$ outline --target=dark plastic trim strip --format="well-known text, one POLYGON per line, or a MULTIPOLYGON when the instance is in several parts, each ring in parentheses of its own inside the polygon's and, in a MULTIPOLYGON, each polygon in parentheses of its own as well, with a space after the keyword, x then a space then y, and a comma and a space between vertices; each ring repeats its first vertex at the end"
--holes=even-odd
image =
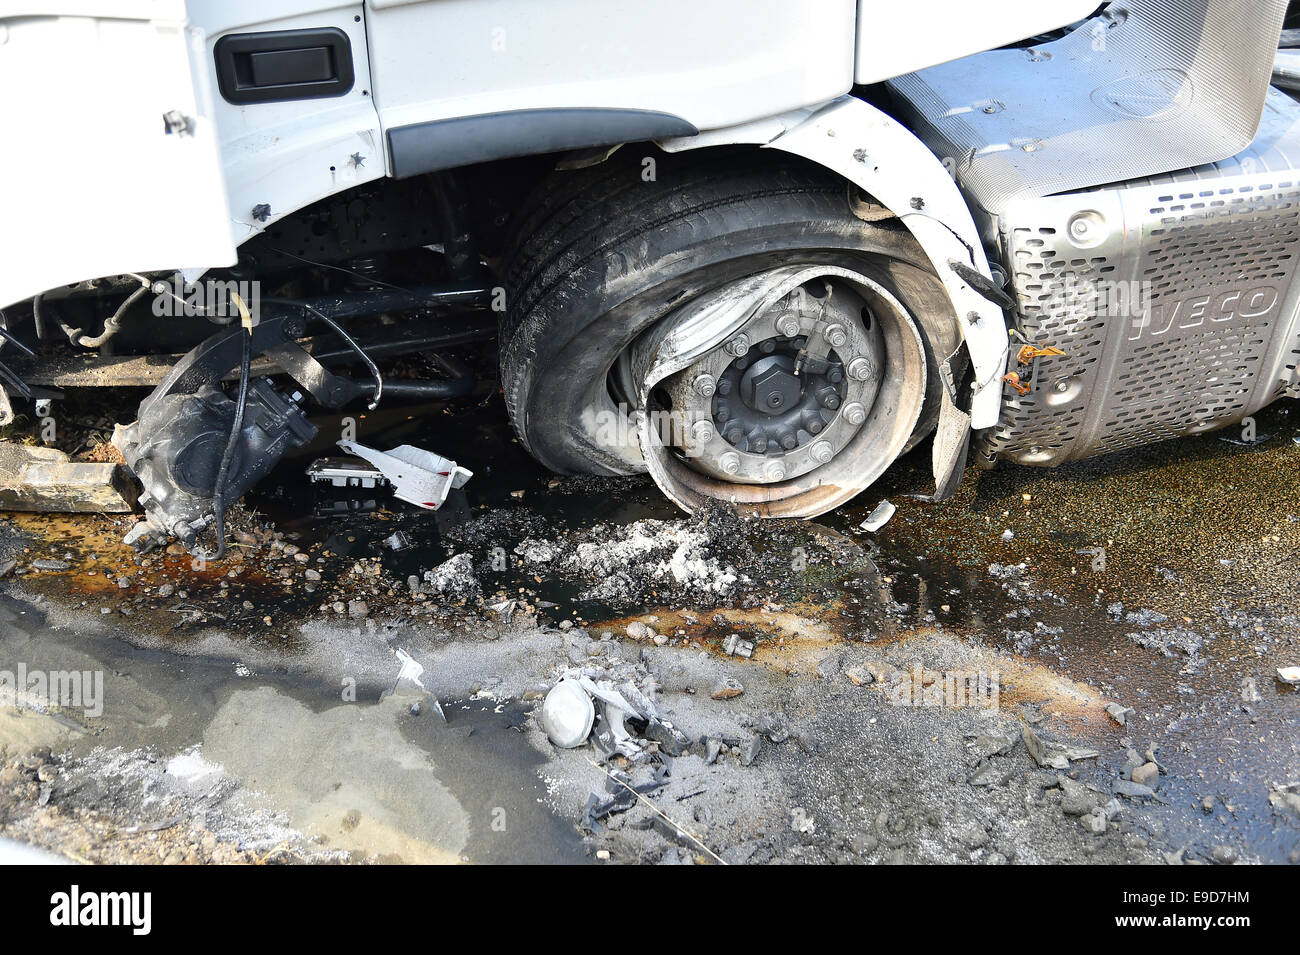
POLYGON ((698 134, 698 129, 686 120, 668 113, 638 109, 558 108, 508 111, 432 121, 389 129, 387 135, 394 177, 401 178, 503 158, 698 134))

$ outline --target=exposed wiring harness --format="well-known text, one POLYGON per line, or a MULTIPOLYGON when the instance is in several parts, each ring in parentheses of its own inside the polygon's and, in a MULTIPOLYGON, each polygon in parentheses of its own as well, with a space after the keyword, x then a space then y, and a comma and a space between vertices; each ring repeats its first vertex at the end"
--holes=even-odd
POLYGON ((3 311, 0 311, 0 348, 3 342, 11 342, 20 352, 29 357, 34 357, 35 353, 12 333, 8 330, 7 323, 4 316, 3 311))
MULTIPOLYGON (((216 544, 215 552, 197 554, 203 560, 220 560, 226 552, 225 531, 225 494, 229 472, 244 421, 251 370, 251 342, 253 321, 246 305, 238 295, 231 295, 241 315, 241 355, 237 397, 233 422, 220 464, 213 492, 213 521, 216 544)), ((335 332, 366 364, 375 381, 375 393, 367 408, 374 411, 382 397, 383 379, 376 364, 354 339, 334 321, 312 306, 290 299, 266 298, 264 302, 298 307, 308 312, 335 332)))
MULTIPOLYGON (((32 397, 32 392, 29 386, 2 362, 0 362, 0 425, 9 424, 13 419, 13 413, 5 392, 10 391, 26 399, 32 397)), ((7 327, 7 320, 2 310, 0 310, 0 349, 7 343, 11 343, 20 353, 33 358, 35 353, 14 335, 7 327)))
MULTIPOLYGON (((102 333, 93 337, 84 335, 82 328, 74 328, 60 321, 60 328, 72 344, 87 348, 98 348, 110 340, 120 331, 122 318, 130 307, 152 289, 147 279, 137 275, 132 275, 141 283, 141 287, 133 291, 104 322, 102 333)), ((39 332, 44 326, 44 316, 42 312, 42 296, 38 295, 33 298, 34 320, 39 332)))
POLYGON ((351 348, 366 365, 375 382, 374 394, 367 407, 372 411, 379 405, 383 390, 383 378, 376 364, 359 344, 336 322, 308 304, 291 299, 275 298, 263 298, 263 302, 286 305, 303 309, 325 324, 351 348))
MULTIPOLYGON (((152 290, 156 295, 165 296, 173 300, 185 309, 196 308, 195 304, 171 291, 165 282, 155 282, 137 273, 124 273, 152 290)), ((233 323, 235 316, 214 312, 212 304, 203 304, 198 306, 207 320, 216 325, 225 327, 233 323)))
POLYGON ((215 552, 197 554, 202 560, 219 560, 226 554, 225 530, 225 494, 235 450, 243 428, 251 370, 251 354, 252 318, 243 300, 237 295, 232 295, 241 316, 241 355, 238 388, 233 421, 220 464, 213 491, 213 521, 216 540, 215 552))

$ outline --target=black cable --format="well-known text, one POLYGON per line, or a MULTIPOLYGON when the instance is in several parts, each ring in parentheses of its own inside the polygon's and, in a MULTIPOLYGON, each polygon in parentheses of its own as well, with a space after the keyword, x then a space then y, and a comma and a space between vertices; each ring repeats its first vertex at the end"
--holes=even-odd
POLYGON ((44 341, 47 336, 47 329, 42 308, 43 297, 44 293, 36 295, 33 299, 33 318, 37 337, 39 341, 44 341))
POLYGON ((131 293, 104 322, 103 329, 100 335, 93 337, 81 335, 79 328, 73 343, 86 348, 97 348, 103 345, 117 334, 121 327, 121 320, 127 310, 144 295, 149 291, 148 286, 142 286, 131 293))
POLYGON ((42 293, 33 297, 33 318, 36 336, 39 341, 44 341, 47 336, 47 330, 41 310, 42 293))
POLYGON ((377 285, 404 292, 409 292, 409 290, 397 285, 382 281, 357 271, 313 260, 297 255, 286 250, 266 245, 267 250, 299 261, 314 267, 336 271, 364 281, 369 284, 377 285))
POLYGON ((8 330, 7 323, 2 311, 0 311, 0 339, 11 343, 21 352, 27 356, 34 357, 35 355, 34 351, 27 346, 8 330))
POLYGON ((221 461, 214 489, 213 503, 214 527, 218 547, 214 553, 201 555, 203 560, 219 560, 224 556, 226 548, 224 515, 225 509, 225 495, 229 470, 242 429, 246 406, 251 368, 251 334, 249 330, 241 327, 241 358, 239 384, 233 423, 221 461))
POLYGON ((333 320, 312 306, 298 300, 278 298, 263 298, 262 301, 274 304, 281 304, 301 308, 310 313, 331 328, 358 356, 367 366, 375 382, 375 391, 372 399, 368 406, 368 410, 374 410, 380 402, 383 391, 383 378, 376 364, 358 343, 333 320))
MULTIPOLYGON (((121 320, 126 311, 150 289, 146 286, 142 286, 131 293, 105 321, 103 330, 100 335, 92 338, 82 334, 83 328, 74 328, 59 320, 59 326, 72 345, 90 348, 100 347, 117 334, 121 326, 121 320)), ((42 308, 43 294, 33 297, 33 316, 38 339, 45 339, 45 323, 42 308)))
MULTIPOLYGON (((0 361, 0 390, 6 390, 14 393, 25 399, 29 399, 33 396, 30 387, 15 373, 0 361)), ((0 310, 0 349, 6 343, 10 343, 25 355, 33 357, 35 353, 8 330, 8 320, 3 310, 0 310)), ((0 398, 5 408, 9 408, 7 400, 0 398)), ((12 420, 11 412, 4 412, 8 420, 12 420)))

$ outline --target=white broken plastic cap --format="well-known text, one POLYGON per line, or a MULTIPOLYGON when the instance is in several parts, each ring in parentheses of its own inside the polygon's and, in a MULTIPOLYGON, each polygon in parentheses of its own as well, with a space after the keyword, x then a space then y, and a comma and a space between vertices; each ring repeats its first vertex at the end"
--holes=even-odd
POLYGON ((366 460, 380 470, 393 487, 395 497, 426 509, 437 509, 445 502, 451 489, 462 487, 472 476, 472 472, 459 466, 453 461, 429 451, 404 444, 385 453, 350 441, 338 441, 339 447, 366 460))
POLYGON ((873 533, 877 532, 886 525, 896 512, 896 506, 886 499, 882 499, 864 521, 859 525, 860 529, 873 533))
POLYGON ((542 707, 541 723, 550 740, 560 748, 571 748, 581 745, 587 738, 594 724, 595 712, 593 701, 576 680, 562 680, 548 692, 542 707))

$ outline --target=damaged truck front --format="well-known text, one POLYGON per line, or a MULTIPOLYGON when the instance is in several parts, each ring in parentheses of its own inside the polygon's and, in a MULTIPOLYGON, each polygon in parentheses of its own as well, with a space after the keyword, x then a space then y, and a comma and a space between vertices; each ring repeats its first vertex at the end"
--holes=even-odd
POLYGON ((22 439, 13 405, 50 410, 74 389, 120 386, 153 389, 112 442, 139 486, 143 519, 128 537, 140 549, 176 540, 203 557, 223 552, 223 511, 315 433, 309 410, 459 396, 482 384, 448 349, 499 351, 499 384, 520 443, 559 473, 648 474, 685 510, 722 498, 761 516, 814 517, 852 498, 908 450, 928 441, 936 499, 951 494, 969 456, 1048 465, 1231 424, 1299 387, 1300 331, 1294 275, 1300 115, 1282 46, 1295 38, 1285 0, 1242 6, 1229 0, 1006 0, 982 4, 722 0, 708 5, 462 0, 273 1, 117 0, 109 4, 0 2, 0 107, 10 146, 0 154, 8 215, 0 246, 0 421, 22 439), (385 378, 395 358, 420 355, 429 378, 385 378))

